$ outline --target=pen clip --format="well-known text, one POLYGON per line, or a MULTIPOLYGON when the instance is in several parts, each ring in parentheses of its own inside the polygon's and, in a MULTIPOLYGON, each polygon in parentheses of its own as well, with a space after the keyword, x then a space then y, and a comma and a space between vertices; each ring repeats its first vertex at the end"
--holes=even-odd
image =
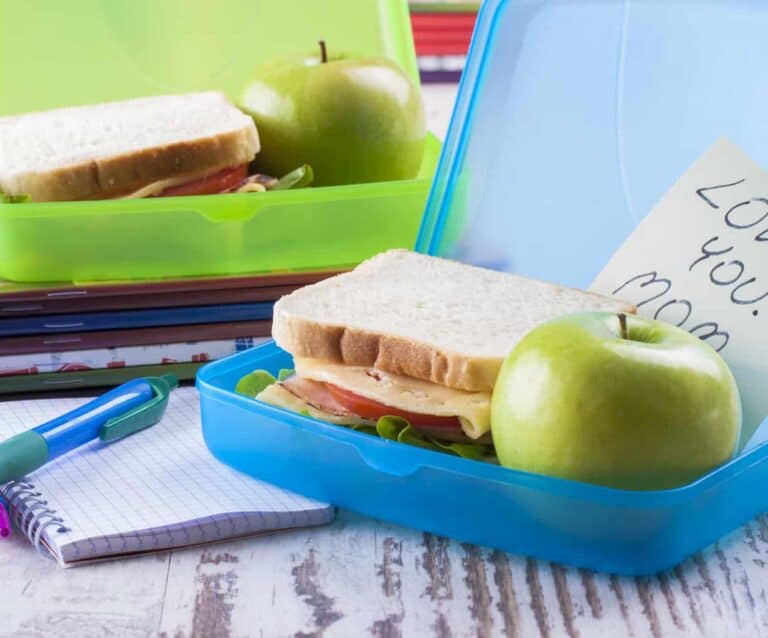
POLYGON ((178 380, 172 375, 163 375, 158 377, 149 377, 145 379, 152 387, 154 391, 153 398, 123 415, 109 419, 101 428, 99 432, 99 437, 102 441, 111 442, 118 440, 154 425, 163 417, 171 390, 178 385, 178 380))

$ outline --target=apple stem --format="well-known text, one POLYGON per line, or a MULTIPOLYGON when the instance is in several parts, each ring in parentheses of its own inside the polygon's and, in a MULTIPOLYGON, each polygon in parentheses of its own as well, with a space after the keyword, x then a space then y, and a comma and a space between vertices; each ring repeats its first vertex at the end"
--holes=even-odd
POLYGON ((319 43, 321 54, 321 63, 327 63, 328 59, 327 55, 326 44, 324 40, 320 40, 319 43))
POLYGON ((628 339, 627 322, 627 316, 623 313, 619 313, 618 315, 620 330, 620 335, 622 339, 628 339))

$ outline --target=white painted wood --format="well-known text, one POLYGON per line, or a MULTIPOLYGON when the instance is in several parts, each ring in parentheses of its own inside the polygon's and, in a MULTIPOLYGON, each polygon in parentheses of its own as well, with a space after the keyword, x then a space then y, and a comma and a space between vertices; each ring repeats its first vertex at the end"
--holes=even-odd
POLYGON ((11 539, 0 542, 0 575, 2 586, 0 593, 0 636, 31 636, 72 637, 109 635, 130 637, 151 635, 159 623, 168 562, 168 554, 148 556, 121 562, 96 565, 79 569, 62 570, 54 562, 39 555, 19 534, 11 539))
POLYGON ((38 555, 19 538, 0 544, 0 563, 4 584, 0 610, 4 621, 0 636, 144 636, 159 633, 169 636, 479 636, 678 636, 747 637, 768 635, 768 575, 765 570, 768 530, 764 519, 753 522, 667 574, 639 580, 585 572, 468 546, 342 511, 334 525, 238 541, 63 571, 38 555))

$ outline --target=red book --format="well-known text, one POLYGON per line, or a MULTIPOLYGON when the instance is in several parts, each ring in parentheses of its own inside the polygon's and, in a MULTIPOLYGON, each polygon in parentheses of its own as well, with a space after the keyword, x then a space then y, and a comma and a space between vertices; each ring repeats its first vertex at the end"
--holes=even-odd
POLYGON ((476 18, 476 12, 444 12, 428 11, 421 13, 417 11, 411 13, 411 21, 417 58, 420 58, 420 73, 423 82, 457 82, 461 73, 456 67, 456 58, 467 55, 476 18), (451 57, 451 63, 442 63, 440 58, 451 57), (421 60, 429 57, 429 61, 421 60))

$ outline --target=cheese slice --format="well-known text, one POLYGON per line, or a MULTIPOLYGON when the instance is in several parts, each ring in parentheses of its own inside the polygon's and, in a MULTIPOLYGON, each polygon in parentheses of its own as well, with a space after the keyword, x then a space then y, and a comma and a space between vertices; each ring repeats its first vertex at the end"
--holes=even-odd
POLYGON ((176 176, 150 183, 133 192, 114 199, 134 199, 145 198, 157 195, 166 189, 175 186, 197 180, 208 175, 214 174, 218 171, 213 170, 200 174, 176 176))
POLYGON ((487 392, 472 392, 454 389, 418 379, 392 374, 368 367, 344 365, 316 359, 296 358, 294 362, 296 372, 300 377, 332 384, 379 403, 405 411, 421 414, 458 417, 464 432, 470 439, 475 440, 490 432, 490 406, 491 394, 487 392))
POLYGON ((248 182, 236 190, 237 193, 250 192, 266 192, 267 189, 264 185, 257 182, 248 182))

